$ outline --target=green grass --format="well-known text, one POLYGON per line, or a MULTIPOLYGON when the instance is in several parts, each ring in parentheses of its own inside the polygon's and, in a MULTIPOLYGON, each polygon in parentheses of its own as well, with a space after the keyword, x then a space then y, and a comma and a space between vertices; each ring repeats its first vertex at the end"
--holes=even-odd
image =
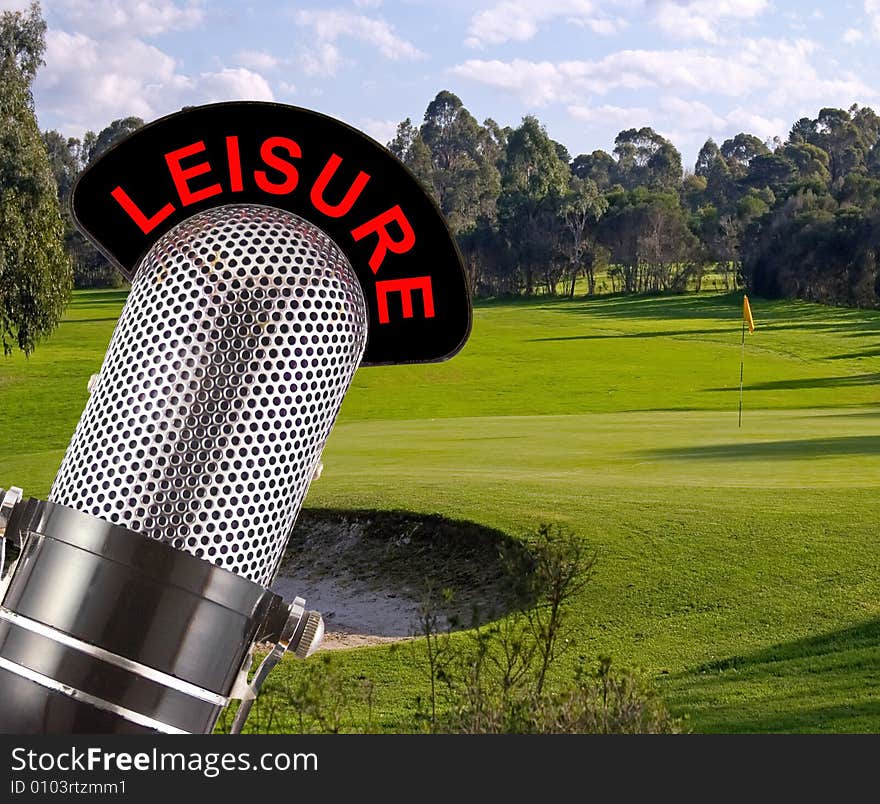
MULTIPOLYGON (((604 297, 590 301, 540 300, 476 305, 472 340, 458 357, 443 365, 361 369, 324 455, 325 473, 307 498, 310 507, 403 509, 471 520, 518 535, 545 521, 567 523, 594 544, 600 556, 594 578, 576 604, 568 669, 580 656, 612 655, 619 664, 639 667, 656 680, 666 701, 698 731, 880 731, 880 548, 877 534, 880 509, 880 313, 798 303, 752 300, 758 330, 747 338, 743 427, 737 428, 741 295, 700 294, 681 297, 604 297)), ((19 356, 0 362, 0 487, 14 483, 45 496, 86 398, 87 377, 98 369, 124 293, 78 293, 57 333, 28 360, 19 356)), ((391 729, 421 689, 414 646, 353 651, 341 660, 352 677, 365 674, 377 682, 375 706, 381 726, 391 729)), ((275 684, 294 670, 286 661, 275 684)))

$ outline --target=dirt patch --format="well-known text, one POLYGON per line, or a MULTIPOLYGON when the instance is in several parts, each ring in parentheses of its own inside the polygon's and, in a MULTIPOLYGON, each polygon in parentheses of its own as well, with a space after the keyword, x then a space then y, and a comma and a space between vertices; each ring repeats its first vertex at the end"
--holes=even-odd
POLYGON ((419 612, 430 589, 445 625, 464 628, 499 617, 514 607, 529 603, 524 592, 533 563, 521 543, 499 531, 468 522, 395 511, 347 511, 303 510, 290 540, 273 590, 290 600, 295 594, 306 598, 308 606, 321 612, 326 622, 325 649, 360 646, 408 638, 419 631, 419 612), (446 600, 442 590, 452 591, 446 600))

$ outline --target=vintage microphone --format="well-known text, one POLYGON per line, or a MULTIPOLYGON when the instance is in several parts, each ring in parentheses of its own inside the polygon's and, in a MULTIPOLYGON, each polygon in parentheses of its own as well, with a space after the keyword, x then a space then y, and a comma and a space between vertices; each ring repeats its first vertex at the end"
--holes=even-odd
POLYGON ((401 164, 374 142, 339 122, 301 109, 270 104, 236 103, 194 108, 158 121, 114 148, 84 174, 74 191, 73 210, 79 226, 132 280, 130 293, 47 501, 25 498, 16 487, 0 494, 0 547, 15 542, 21 553, 0 586, 0 732, 210 732, 230 700, 242 700, 233 730, 240 730, 261 684, 286 651, 305 659, 320 643, 324 622, 298 598, 288 604, 270 590, 290 534, 346 392, 359 365, 424 362, 448 358, 461 348, 470 330, 470 305, 459 254, 437 208, 401 164), (267 642, 275 644, 249 682, 254 646, 267 642))

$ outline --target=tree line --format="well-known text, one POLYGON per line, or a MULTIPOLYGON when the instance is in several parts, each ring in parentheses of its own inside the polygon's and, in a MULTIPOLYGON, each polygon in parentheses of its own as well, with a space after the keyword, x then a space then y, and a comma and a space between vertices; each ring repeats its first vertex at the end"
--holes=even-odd
MULTIPOLYGON (((728 289, 741 284, 759 295, 870 307, 880 304, 880 119, 869 107, 827 108, 795 122, 786 138, 765 141, 743 131, 719 144, 707 139, 692 170, 685 170, 677 147, 649 126, 620 131, 610 152, 601 149, 572 157, 564 145, 553 140, 536 117, 527 115, 518 127, 502 127, 490 118, 480 124, 454 93, 443 90, 429 104, 419 125, 404 119, 386 147, 407 165, 438 203, 459 243, 473 294, 485 297, 545 294, 574 296, 580 286, 590 295, 607 290, 629 293, 698 291, 709 272, 728 289)), ((0 341, 5 352, 16 346, 27 351, 58 322, 72 287, 121 286, 123 278, 75 228, 68 207, 76 176, 107 149, 145 123, 135 116, 115 120, 99 132, 72 139, 57 131, 38 132, 30 86, 44 54, 45 25, 37 2, 26 11, 0 13, 0 341)))
POLYGON ((672 143, 648 126, 619 132, 612 151, 597 150, 571 158, 565 146, 552 140, 536 118, 528 115, 517 128, 501 128, 491 118, 480 125, 454 94, 444 90, 429 104, 420 126, 403 120, 388 148, 405 162, 436 199, 458 239, 476 295, 563 293, 571 297, 583 276, 587 294, 595 294, 598 274, 608 278, 612 290, 632 293, 697 291, 710 271, 728 288, 740 284, 765 297, 794 297, 835 304, 877 306, 880 299, 880 118, 869 108, 822 108, 816 117, 795 121, 787 138, 766 141, 744 131, 719 144, 707 139, 692 170, 684 170, 680 153, 672 143))
MULTIPOLYGON (((564 145, 553 140, 536 117, 527 115, 518 127, 502 127, 490 119, 480 124, 454 93, 442 90, 428 105, 420 126, 404 119, 386 147, 407 165, 438 203, 459 243, 473 293, 482 297, 545 294, 574 296, 580 279, 588 295, 597 293, 599 275, 608 290, 630 293, 698 291, 710 272, 728 289, 742 284, 760 295, 875 307, 880 299, 877 238, 880 233, 880 118, 870 108, 822 109, 815 119, 798 119, 786 140, 766 141, 744 132, 717 144, 709 138, 701 149, 693 170, 683 170, 681 154, 672 143, 650 127, 620 131, 610 153, 601 149, 572 158, 564 145)), ((140 118, 128 116, 78 141, 51 130, 43 134, 63 210, 77 174, 109 147, 144 124, 140 118)), ((77 232, 67 214, 65 241, 78 287, 107 286, 120 281, 112 266, 77 232)))

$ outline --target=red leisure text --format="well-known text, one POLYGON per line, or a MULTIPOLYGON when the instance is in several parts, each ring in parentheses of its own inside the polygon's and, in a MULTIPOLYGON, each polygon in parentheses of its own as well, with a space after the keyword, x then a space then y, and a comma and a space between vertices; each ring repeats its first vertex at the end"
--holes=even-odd
MULTIPOLYGON (((296 162, 303 157, 302 149, 296 141, 287 137, 272 136, 265 139, 258 150, 262 166, 271 170, 258 169, 246 174, 243 170, 238 136, 225 137, 225 153, 214 163, 225 168, 225 176, 209 161, 204 141, 200 140, 164 154, 164 158, 177 195, 156 210, 144 210, 122 185, 117 185, 111 192, 112 197, 143 234, 148 234, 179 209, 219 195, 243 192, 246 180, 262 192, 271 196, 289 195, 297 189, 300 177, 296 162)), ((415 232, 400 205, 392 205, 386 210, 352 227, 349 234, 355 242, 364 240, 373 247, 368 263, 373 275, 378 274, 389 255, 401 255, 410 251, 416 243, 415 232)), ((342 219, 352 212, 371 176, 361 170, 343 194, 335 187, 332 193, 335 203, 326 200, 327 190, 344 159, 333 152, 309 190, 309 200, 315 211, 330 219, 342 219)), ((375 286, 379 324, 390 323, 388 296, 392 293, 400 293, 403 318, 414 318, 413 292, 420 291, 424 318, 433 318, 435 313, 431 277, 423 276, 376 281, 375 286)))

